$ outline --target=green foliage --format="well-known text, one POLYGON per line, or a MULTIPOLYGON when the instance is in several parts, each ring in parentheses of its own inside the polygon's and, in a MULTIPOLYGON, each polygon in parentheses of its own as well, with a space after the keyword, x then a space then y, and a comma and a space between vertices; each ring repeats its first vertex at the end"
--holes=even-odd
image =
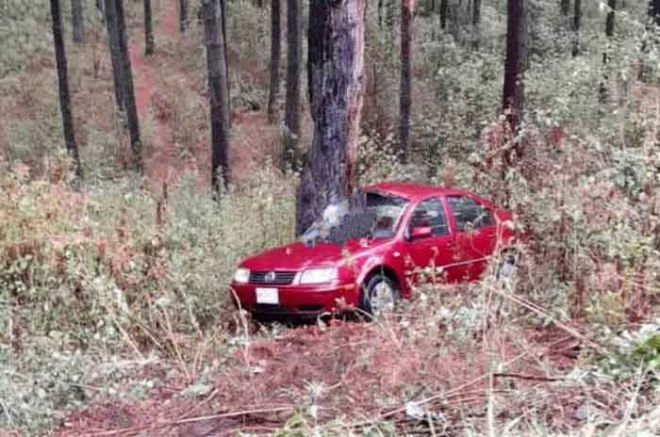
POLYGON ((4 78, 11 72, 16 72, 29 67, 30 61, 47 52, 52 46, 52 36, 48 34, 44 38, 44 26, 50 11, 47 0, 33 0, 29 1, 19 0, 5 0, 0 3, 0 78, 4 78))
POLYGON ((610 340, 615 348, 612 355, 603 359, 600 364, 599 369, 605 374, 617 380, 630 380, 648 375, 651 380, 658 382, 660 374, 660 333, 659 324, 646 324, 638 329, 630 329, 615 337, 610 340))

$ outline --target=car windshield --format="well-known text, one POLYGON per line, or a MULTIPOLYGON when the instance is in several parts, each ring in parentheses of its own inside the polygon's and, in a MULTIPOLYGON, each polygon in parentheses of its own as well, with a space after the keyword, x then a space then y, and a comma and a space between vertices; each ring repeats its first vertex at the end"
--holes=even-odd
POLYGON ((318 220, 311 225, 301 238, 304 243, 313 244, 320 242, 328 242, 340 244, 352 239, 361 238, 373 238, 377 239, 390 238, 395 234, 399 220, 408 202, 405 198, 372 192, 366 192, 366 207, 354 210, 350 210, 347 200, 327 206, 318 220))

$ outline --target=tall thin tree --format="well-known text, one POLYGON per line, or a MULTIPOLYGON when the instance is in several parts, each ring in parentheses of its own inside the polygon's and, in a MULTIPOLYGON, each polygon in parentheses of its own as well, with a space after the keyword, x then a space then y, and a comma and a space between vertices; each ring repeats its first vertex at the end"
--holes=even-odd
POLYGON ((185 32, 188 26, 188 0, 179 0, 179 27, 181 33, 185 32))
POLYGON ((283 151, 283 163, 295 166, 298 158, 298 144, 300 133, 300 68, 302 60, 302 9, 301 0, 287 0, 287 67, 285 113, 285 124, 286 132, 283 151))
POLYGON ((413 46, 413 22, 414 0, 402 0, 401 7, 401 26, 400 63, 401 67, 400 76, 400 101, 399 110, 400 126, 399 124, 400 157, 404 163, 408 161, 411 145, 411 118, 412 96, 412 70, 413 46))
POLYGON ((314 134, 311 149, 303 171, 297 193, 296 229, 299 234, 313 223, 328 204, 352 193, 354 186, 354 175, 363 96, 364 32, 365 28, 364 17, 366 0, 337 1, 310 0, 308 42, 308 69, 311 112, 314 125, 314 134))
POLYGON ((604 68, 603 77, 599 87, 599 95, 601 102, 606 102, 608 95, 606 83, 609 79, 608 69, 607 65, 609 61, 609 44, 614 35, 615 17, 617 4, 615 0, 608 0, 608 12, 606 17, 605 34, 608 40, 607 46, 603 52, 603 66, 604 68))
MULTIPOLYGON (((526 0, 507 0, 507 26, 506 49, 503 94, 503 109, 509 127, 514 135, 519 131, 523 115, 524 103, 524 71, 527 61, 527 13, 526 0)), ((518 156, 522 156, 522 147, 516 142, 515 149, 518 156)), ((507 164, 511 163, 511 155, 507 152, 504 157, 507 164)))
POLYGON ((222 9, 218 0, 203 0, 204 29, 207 63, 211 125, 212 178, 211 179, 212 187, 217 190, 221 187, 221 183, 227 184, 229 168, 228 164, 229 134, 229 117, 226 70, 224 49, 225 51, 224 36, 222 30, 222 9), (222 175, 222 180, 218 179, 222 175))
POLYGON ((135 97, 132 70, 129 52, 123 0, 105 0, 105 8, 108 31, 113 34, 109 36, 111 55, 111 60, 113 64, 113 72, 117 71, 119 75, 115 79, 116 95, 118 94, 117 100, 124 110, 128 127, 133 158, 132 166, 135 171, 142 172, 142 149, 140 135, 139 122, 135 97))
POLYGON ((440 20, 440 26, 443 31, 446 30, 447 23, 448 7, 449 6, 448 1, 450 0, 440 0, 439 14, 440 20))
POLYGON ((473 0, 472 19, 473 43, 473 48, 478 48, 480 44, 480 34, 481 12, 481 0, 473 0))
POLYGON ((268 118, 271 123, 277 121, 277 108, 279 96, 280 84, 280 69, 281 47, 281 32, 280 23, 281 19, 280 0, 271 0, 271 17, 270 60, 270 75, 269 94, 267 110, 268 118))
POLYGON ((119 33, 117 27, 117 21, 114 3, 114 0, 104 0, 104 10, 111 60, 116 105, 119 112, 123 112, 125 108, 124 97, 125 92, 123 91, 124 85, 119 42, 119 33))
POLYGON ((580 33, 582 12, 581 5, 581 0, 574 0, 574 10, 572 23, 573 39, 572 56, 574 57, 578 56, 580 49, 580 33))
POLYGON ((568 18, 570 11, 570 0, 560 0, 560 13, 563 18, 566 19, 568 18))
POLYGON ((651 22, 657 26, 660 26, 660 0, 649 0, 648 9, 648 14, 651 22))
POLYGON ((72 29, 73 31, 73 41, 77 44, 83 43, 85 30, 84 29, 84 24, 83 1, 81 0, 71 0, 72 29))
POLYGON ((151 0, 143 0, 144 12, 144 20, 145 42, 145 56, 151 56, 154 52, 154 41, 153 26, 152 11, 151 0))
POLYGON ((69 155, 74 161, 75 167, 75 171, 78 177, 82 177, 82 167, 77 144, 75 139, 68 79, 68 70, 66 54, 62 29, 62 22, 60 4, 59 0, 50 0, 53 36, 58 78, 59 100, 62 117, 65 142, 66 148, 69 155))

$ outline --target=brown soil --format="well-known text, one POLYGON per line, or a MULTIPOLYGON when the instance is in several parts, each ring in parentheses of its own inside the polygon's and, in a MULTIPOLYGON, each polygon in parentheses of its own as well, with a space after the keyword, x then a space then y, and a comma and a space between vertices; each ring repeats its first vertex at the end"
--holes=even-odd
MULTIPOLYGON (((211 171, 208 126, 203 126, 197 133, 197 142, 186 155, 182 153, 180 144, 175 141, 175 130, 183 128, 176 125, 171 116, 174 108, 183 94, 197 95, 199 110, 208 115, 208 98, 204 89, 196 81, 200 72, 193 71, 182 59, 183 53, 169 53, 161 48, 161 44, 183 51, 191 48, 191 36, 181 34, 178 27, 177 1, 157 2, 155 30, 156 54, 145 59, 142 34, 138 32, 131 40, 130 54, 134 75, 137 110, 141 120, 146 120, 151 114, 152 134, 145 159, 145 173, 151 187, 159 190, 164 183, 173 183, 186 173, 195 175, 200 187, 208 186, 211 171)), ((233 182, 240 183, 253 171, 264 164, 266 156, 271 156, 278 143, 277 127, 269 124, 262 112, 233 113, 232 140, 230 150, 230 177, 233 182)))

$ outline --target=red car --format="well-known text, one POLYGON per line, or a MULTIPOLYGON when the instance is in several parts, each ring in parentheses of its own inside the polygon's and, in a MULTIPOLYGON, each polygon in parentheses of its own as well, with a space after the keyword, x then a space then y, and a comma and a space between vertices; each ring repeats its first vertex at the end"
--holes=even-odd
POLYGON ((311 316, 334 312, 346 306, 357 307, 368 313, 377 314, 391 310, 398 298, 409 298, 414 285, 420 281, 429 280, 453 282, 479 279, 496 247, 506 247, 512 240, 511 214, 469 192, 435 186, 401 183, 380 183, 365 188, 368 226, 360 226, 365 222, 348 212, 346 203, 329 206, 319 220, 295 243, 265 251, 240 263, 231 284, 235 304, 257 315, 281 314, 311 316), (349 224, 342 240, 337 230, 349 224))

